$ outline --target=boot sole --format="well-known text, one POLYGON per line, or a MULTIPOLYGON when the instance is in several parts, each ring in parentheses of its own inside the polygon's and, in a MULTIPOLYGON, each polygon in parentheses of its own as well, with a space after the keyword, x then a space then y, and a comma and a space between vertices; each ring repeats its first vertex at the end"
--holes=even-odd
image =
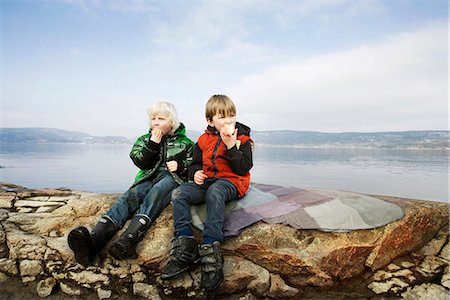
POLYGON ((167 274, 161 273, 160 278, 163 280, 171 279, 188 270, 192 270, 195 269, 195 268, 200 261, 201 259, 201 257, 199 257, 199 258, 195 260, 189 265, 175 273, 169 274, 167 274))
POLYGON ((221 279, 216 285, 212 286, 206 287, 202 285, 201 286, 205 291, 206 292, 215 292, 218 288, 222 286, 224 280, 223 276, 221 279))
POLYGON ((113 243, 110 247, 109 252, 113 257, 119 260, 124 260, 129 258, 126 249, 125 249, 118 244, 117 243, 113 243))
POLYGON ((91 262, 91 253, 90 249, 92 248, 90 235, 88 230, 84 227, 78 227, 70 232, 68 236, 68 242, 70 249, 74 252, 75 258, 77 262, 84 266, 88 266, 91 262))

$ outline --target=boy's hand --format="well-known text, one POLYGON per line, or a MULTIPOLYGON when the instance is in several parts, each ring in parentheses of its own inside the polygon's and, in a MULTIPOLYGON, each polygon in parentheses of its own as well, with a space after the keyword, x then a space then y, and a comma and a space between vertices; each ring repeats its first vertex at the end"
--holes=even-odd
POLYGON ((178 167, 178 162, 176 161, 170 161, 166 163, 166 165, 169 171, 172 172, 176 172, 176 171, 178 167))
POLYGON ((226 145, 227 149, 231 149, 236 143, 237 137, 237 129, 234 130, 233 134, 229 134, 223 126, 221 130, 220 129, 220 134, 221 138, 225 145, 226 145))
POLYGON ((162 130, 158 128, 154 128, 151 132, 151 136, 150 140, 152 140, 154 142, 159 144, 161 142, 163 135, 162 130))
POLYGON ((194 177, 194 182, 198 185, 202 185, 204 182, 206 178, 208 178, 209 177, 205 174, 204 174, 203 170, 199 170, 195 172, 194 177))

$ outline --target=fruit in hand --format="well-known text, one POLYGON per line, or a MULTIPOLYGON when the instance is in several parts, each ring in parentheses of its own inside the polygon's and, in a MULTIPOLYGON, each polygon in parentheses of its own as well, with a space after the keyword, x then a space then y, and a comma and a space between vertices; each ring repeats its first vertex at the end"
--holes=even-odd
POLYGON ((234 125, 230 124, 225 124, 224 127, 227 134, 232 135, 233 135, 233 134, 235 130, 235 129, 234 125))

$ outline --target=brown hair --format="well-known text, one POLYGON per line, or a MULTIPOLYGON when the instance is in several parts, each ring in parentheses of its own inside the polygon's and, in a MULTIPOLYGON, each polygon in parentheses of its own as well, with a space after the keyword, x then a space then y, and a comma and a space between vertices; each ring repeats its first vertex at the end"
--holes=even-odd
POLYGON ((235 115, 236 113, 236 108, 232 100, 228 96, 224 95, 213 95, 208 101, 206 104, 205 115, 207 120, 212 120, 213 116, 216 115, 228 116, 235 115))

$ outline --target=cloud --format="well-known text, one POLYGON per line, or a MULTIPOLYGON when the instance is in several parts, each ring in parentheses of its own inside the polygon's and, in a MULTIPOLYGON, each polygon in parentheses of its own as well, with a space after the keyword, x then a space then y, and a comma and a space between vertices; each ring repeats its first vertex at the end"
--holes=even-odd
POLYGON ((141 13, 139 14, 146 13, 155 12, 159 11, 158 6, 155 2, 151 1, 141 0, 135 0, 131 1, 125 0, 113 0, 115 1, 110 1, 106 2, 106 3, 112 11, 115 11, 123 13, 141 13))
POLYGON ((447 52, 447 24, 436 23, 414 32, 406 32, 390 36, 377 44, 362 46, 338 53, 314 56, 307 59, 293 61, 272 67, 259 74, 245 77, 230 90, 238 102, 241 118, 245 118, 257 128, 263 130, 287 128, 301 130, 344 131, 370 131, 428 129, 447 129, 447 97, 448 87, 447 52))

